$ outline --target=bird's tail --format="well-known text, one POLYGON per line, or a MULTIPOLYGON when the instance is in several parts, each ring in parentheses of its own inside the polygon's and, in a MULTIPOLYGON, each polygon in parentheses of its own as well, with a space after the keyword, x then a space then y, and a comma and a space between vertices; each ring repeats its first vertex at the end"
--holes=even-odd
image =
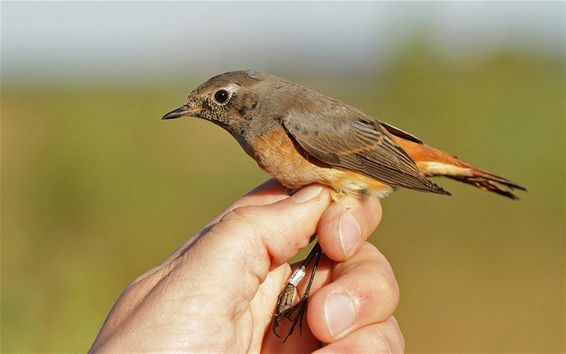
POLYGON ((416 138, 409 135, 404 136, 397 131, 390 131, 393 138, 409 155, 415 162, 420 170, 427 176, 444 176, 476 187, 480 189, 488 191, 513 199, 520 199, 512 192, 515 190, 521 190, 526 191, 526 188, 507 179, 477 168, 460 160, 454 156, 432 147, 426 145, 416 138))

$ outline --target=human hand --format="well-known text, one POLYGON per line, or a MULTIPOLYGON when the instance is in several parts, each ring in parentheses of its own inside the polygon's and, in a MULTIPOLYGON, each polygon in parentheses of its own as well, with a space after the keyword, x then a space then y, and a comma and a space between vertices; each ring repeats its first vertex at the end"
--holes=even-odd
POLYGON ((403 352, 404 346, 403 337, 392 314, 398 304, 398 289, 391 267, 383 255, 373 246, 365 241, 377 226, 381 217, 381 208, 375 197, 364 201, 346 200, 340 204, 331 203, 328 190, 318 185, 307 186, 290 197, 287 190, 274 180, 270 180, 246 195, 172 254, 166 261, 139 277, 122 293, 107 318, 89 352, 311 352, 318 349, 317 353, 346 352, 403 352), (315 232, 327 257, 323 257, 314 281, 302 336, 297 331, 284 342, 273 334, 270 326, 277 298, 291 273, 291 268, 286 262, 309 243, 309 239, 315 232))

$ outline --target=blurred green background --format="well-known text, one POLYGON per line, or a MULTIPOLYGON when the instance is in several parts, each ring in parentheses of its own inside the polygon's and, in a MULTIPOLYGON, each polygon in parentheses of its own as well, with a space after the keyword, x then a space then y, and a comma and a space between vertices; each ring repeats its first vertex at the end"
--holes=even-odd
POLYGON ((226 132, 202 120, 160 121, 162 114, 178 106, 191 89, 214 74, 240 68, 251 68, 270 72, 352 104, 474 164, 526 185, 529 190, 518 203, 447 180, 436 181, 454 194, 449 198, 403 190, 383 201, 384 220, 371 239, 393 264, 401 290, 401 303, 396 314, 410 352, 565 352, 565 76, 563 3, 401 3, 331 4, 113 3, 2 3, 1 182, 1 352, 86 352, 117 296, 135 277, 156 264, 234 200, 267 178, 226 132))

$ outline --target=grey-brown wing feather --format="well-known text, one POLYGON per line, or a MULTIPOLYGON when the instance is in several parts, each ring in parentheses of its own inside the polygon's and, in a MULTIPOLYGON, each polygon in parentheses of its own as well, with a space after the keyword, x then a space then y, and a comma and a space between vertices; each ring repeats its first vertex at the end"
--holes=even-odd
POLYGON ((384 126, 378 121, 358 111, 349 110, 349 106, 341 106, 336 110, 332 110, 328 112, 302 113, 290 111, 283 119, 284 126, 290 135, 306 152, 322 162, 331 166, 354 171, 370 177, 394 187, 402 187, 424 191, 447 194, 444 190, 427 179, 407 153, 395 142, 390 138, 384 126))
POLYGON ((411 141, 419 144, 423 144, 423 141, 419 139, 419 138, 392 125, 384 122, 380 122, 381 125, 390 133, 397 136, 411 141))

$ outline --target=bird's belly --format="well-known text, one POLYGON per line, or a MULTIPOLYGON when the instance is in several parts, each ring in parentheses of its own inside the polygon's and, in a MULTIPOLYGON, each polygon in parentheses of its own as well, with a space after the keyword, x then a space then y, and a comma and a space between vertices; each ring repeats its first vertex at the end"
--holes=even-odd
POLYGON ((351 171, 347 171, 331 167, 324 167, 309 161, 309 156, 300 153, 284 129, 279 129, 254 140, 254 156, 259 166, 288 188, 295 189, 314 183, 319 183, 330 187, 334 190, 333 199, 339 199, 346 195, 364 196, 374 194, 381 198, 387 195, 393 190, 390 186, 369 177, 351 171))

